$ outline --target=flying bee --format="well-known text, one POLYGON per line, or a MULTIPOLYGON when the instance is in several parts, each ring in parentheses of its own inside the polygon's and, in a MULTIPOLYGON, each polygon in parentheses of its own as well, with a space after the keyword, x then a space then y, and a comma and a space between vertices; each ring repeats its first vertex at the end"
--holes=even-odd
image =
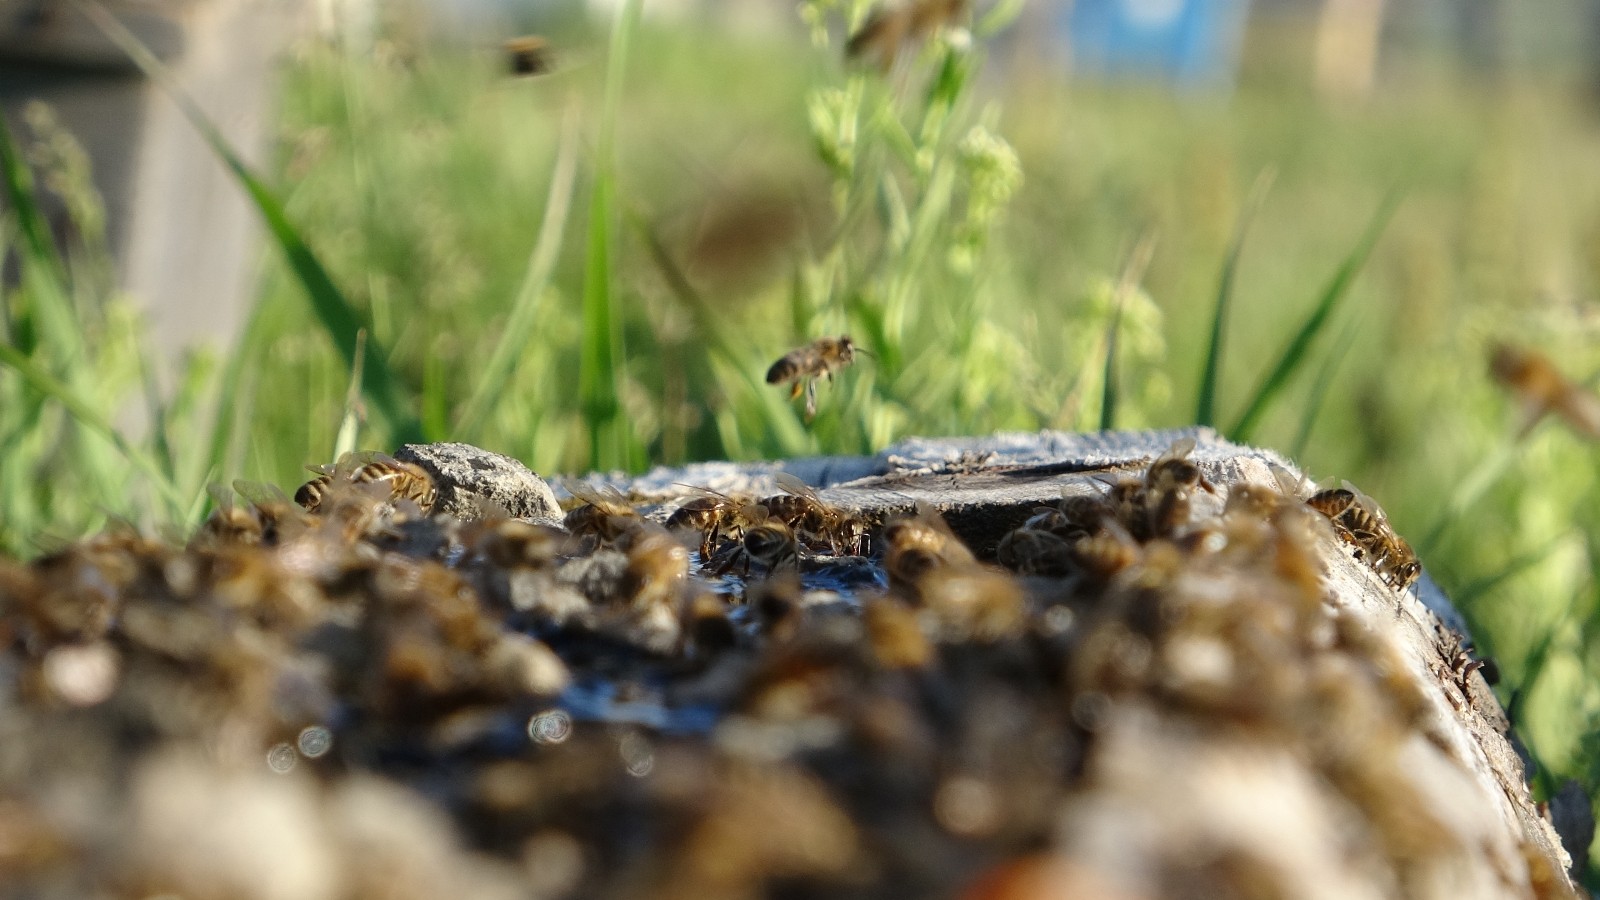
POLYGON ((1489 369, 1494 379, 1514 393, 1523 408, 1524 420, 1520 433, 1525 435, 1548 414, 1555 414, 1580 435, 1591 440, 1600 440, 1600 397, 1564 376, 1551 360, 1537 352, 1500 344, 1493 349, 1489 369))
POLYGON ((782 522, 771 519, 757 523, 744 531, 741 541, 717 569, 717 574, 724 574, 731 570, 735 561, 742 562, 744 575, 748 577, 752 562, 759 563, 771 573, 784 569, 798 571, 799 557, 799 544, 792 530, 782 522))
POLYGON ((593 535, 600 543, 613 543, 641 525, 644 521, 620 491, 608 485, 596 488, 581 481, 562 481, 562 486, 580 501, 579 505, 568 511, 563 518, 563 525, 576 537, 582 538, 593 535))
POLYGON ((965 12, 970 0, 901 0, 884 4, 870 15, 865 22, 849 39, 846 45, 846 56, 851 59, 871 58, 882 71, 889 71, 903 48, 923 39, 940 27, 955 21, 965 12))
POLYGON ((800 539, 824 542, 835 556, 846 551, 853 555, 860 555, 867 530, 866 523, 857 517, 844 512, 823 501, 814 489, 796 477, 787 473, 780 472, 775 475, 775 481, 784 493, 763 499, 760 503, 774 518, 787 524, 800 539))
POLYGON ((1324 515, 1335 525, 1335 530, 1343 540, 1356 548, 1356 556, 1376 572, 1385 583, 1402 591, 1409 587, 1420 575, 1421 565, 1409 544, 1394 532, 1381 508, 1370 498, 1346 482, 1344 487, 1320 491, 1305 501, 1307 505, 1324 515))
POLYGON ((805 346, 791 351, 772 364, 765 377, 768 384, 792 384, 790 400, 805 392, 807 420, 815 416, 815 382, 818 377, 826 378, 831 382, 834 372, 850 365, 858 352, 864 353, 848 335, 820 338, 805 346))
POLYGON ((525 35, 503 41, 502 47, 511 74, 518 76, 533 76, 546 74, 552 70, 554 60, 550 41, 541 35, 525 35))
POLYGON ((700 557, 702 561, 710 559, 718 543, 724 535, 738 540, 747 526, 767 516, 767 511, 764 507, 714 491, 689 485, 679 484, 695 496, 681 504, 667 519, 666 525, 670 530, 691 529, 701 533, 700 557))

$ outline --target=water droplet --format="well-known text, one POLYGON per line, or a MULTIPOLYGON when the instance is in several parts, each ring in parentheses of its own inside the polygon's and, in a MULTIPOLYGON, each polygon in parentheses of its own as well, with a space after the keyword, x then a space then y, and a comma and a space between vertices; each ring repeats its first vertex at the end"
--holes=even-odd
POLYGON ((631 732, 623 736, 619 744, 619 752, 628 773, 632 776, 641 778, 650 774, 654 767, 655 761, 653 747, 648 739, 637 733, 631 732))
POLYGON ((286 774, 293 770, 298 762, 299 756, 294 746, 286 742, 282 742, 273 746, 267 753, 266 759, 268 767, 274 772, 280 774, 286 774))
POLYGON ((333 736, 330 730, 321 726, 313 726, 303 729, 299 734, 297 744, 300 753, 308 758, 315 759, 327 753, 331 748, 333 741, 333 736))
POLYGON ((527 729, 530 738, 538 744, 558 744, 563 742, 572 734, 572 720, 564 710, 556 709, 540 713, 532 717, 529 721, 527 729))

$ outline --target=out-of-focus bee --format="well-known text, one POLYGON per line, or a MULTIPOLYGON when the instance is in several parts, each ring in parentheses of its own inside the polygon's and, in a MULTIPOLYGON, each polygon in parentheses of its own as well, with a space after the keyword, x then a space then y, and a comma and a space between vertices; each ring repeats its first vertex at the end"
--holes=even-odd
POLYGON ((767 516, 767 510, 759 505, 704 488, 679 484, 694 495, 679 506, 667 519, 666 525, 670 530, 691 529, 701 533, 700 555, 702 562, 709 560, 721 538, 725 536, 737 539, 742 536, 744 529, 767 516))
POLYGON ((575 536, 581 538, 592 536, 602 543, 613 543, 641 525, 643 519, 622 493, 609 485, 597 488, 582 482, 566 481, 562 485, 581 503, 567 512, 563 520, 564 526, 575 536))
POLYGON ((261 543, 272 544, 280 542, 287 532, 296 532, 303 529, 310 517, 276 485, 239 480, 233 482, 233 490, 251 505, 251 511, 259 519, 262 530, 261 543))
POLYGON ((1194 438, 1186 438, 1174 443, 1170 449, 1150 465, 1144 476, 1145 496, 1145 516, 1148 528, 1154 536, 1170 536, 1187 524, 1190 518, 1193 493, 1196 488, 1212 493, 1216 493, 1200 469, 1189 457, 1195 446, 1194 438))
MULTIPOLYGON (((1025 525, 1004 535, 997 548, 997 559, 1005 567, 1020 574, 1058 577, 1070 574, 1075 567, 1070 543, 1054 531, 1025 525)), ((1035 517, 1048 516, 1045 512, 1035 517)))
POLYGON ((495 566, 504 569, 542 569, 552 566, 569 549, 570 539, 568 535, 555 528, 510 518, 500 518, 469 523, 464 530, 464 543, 469 554, 480 554, 495 566))
POLYGON ((820 376, 831 381, 834 372, 850 365, 860 350, 847 334, 836 337, 824 337, 789 352, 772 364, 765 377, 768 384, 792 384, 790 400, 806 392, 806 415, 808 419, 815 415, 815 382, 820 376))
POLYGON ((554 61, 551 43, 547 38, 539 35, 525 35, 505 40, 502 45, 510 73, 517 76, 533 76, 545 74, 552 70, 554 61))
POLYGON ((884 565, 891 587, 916 593, 921 579, 930 572, 946 567, 974 565, 976 561, 972 553, 949 528, 935 508, 925 503, 918 503, 916 515, 895 520, 885 526, 884 537, 886 548, 884 565))
POLYGON ((744 575, 748 577, 752 562, 761 564, 770 573, 785 569, 798 570, 799 544, 792 530, 782 522, 769 519, 753 525, 744 531, 741 541, 715 571, 719 574, 724 574, 731 570, 735 562, 741 562, 744 575))
POLYGON ((1080 568, 1093 579, 1106 582, 1121 572, 1139 562, 1143 556, 1143 549, 1137 540, 1124 528, 1115 521, 1108 519, 1094 535, 1079 540, 1072 547, 1073 556, 1080 568))
POLYGON ((381 484, 389 489, 391 501, 406 500, 415 503, 421 513, 425 514, 432 510, 437 494, 431 476, 419 466, 397 460, 379 451, 354 451, 345 454, 333 465, 307 466, 319 476, 300 486, 295 495, 294 501, 311 513, 319 510, 333 485, 345 482, 353 484, 381 484))
POLYGON ((846 56, 852 59, 870 59, 883 71, 890 69, 901 51, 911 43, 924 39, 939 27, 952 23, 965 13, 969 0, 892 0, 877 8, 850 38, 846 46, 846 56))
POLYGON ((1307 505, 1321 513, 1331 521, 1340 537, 1356 548, 1356 555, 1378 574, 1386 584, 1404 592, 1419 576, 1422 568, 1409 544, 1394 532, 1381 508, 1372 499, 1346 483, 1344 487, 1320 491, 1306 501, 1307 505))
POLYGON ((675 616, 687 581, 689 557, 687 549, 667 532, 658 526, 648 530, 640 530, 629 548, 623 586, 633 607, 640 610, 662 608, 671 610, 675 616))
POLYGON ((864 521, 840 510, 823 501, 814 489, 793 475, 780 472, 775 475, 776 482, 785 493, 762 499, 760 503, 774 518, 787 524, 800 540, 825 544, 836 555, 846 551, 851 555, 861 555, 868 528, 864 521))
POLYGON ((1590 440, 1600 440, 1600 397, 1565 377, 1548 357, 1535 351, 1500 344, 1493 347, 1490 363, 1491 376, 1515 395, 1523 408, 1524 420, 1520 433, 1525 435, 1548 414, 1555 414, 1580 435, 1590 440))
POLYGON ((240 545, 255 545, 264 542, 265 528, 261 516, 251 507, 234 502, 233 492, 225 486, 214 485, 208 489, 213 499, 214 510, 196 531, 191 546, 240 545))

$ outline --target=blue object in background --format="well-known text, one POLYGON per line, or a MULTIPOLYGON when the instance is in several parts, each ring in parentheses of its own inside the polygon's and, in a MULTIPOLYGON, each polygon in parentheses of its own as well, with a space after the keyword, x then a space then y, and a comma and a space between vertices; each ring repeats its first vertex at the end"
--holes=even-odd
POLYGON ((1163 78, 1185 86, 1229 86, 1234 77, 1249 0, 1072 0, 1055 19, 1056 32, 1070 49, 1072 67, 1079 72, 1112 76, 1128 75, 1163 78))

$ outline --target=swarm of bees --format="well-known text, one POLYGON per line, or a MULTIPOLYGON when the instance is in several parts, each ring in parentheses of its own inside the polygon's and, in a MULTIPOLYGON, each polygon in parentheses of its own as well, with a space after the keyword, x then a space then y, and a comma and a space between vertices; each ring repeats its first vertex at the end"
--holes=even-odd
POLYGON ((90 539, 27 565, 0 560, 0 672, 14 673, 6 708, 18 735, 0 772, 0 833, 33 836, 0 844, 0 871, 21 897, 99 896, 107 885, 189 895, 332 895, 342 889, 420 900, 468 883, 492 896, 992 896, 1040 857, 1077 874, 1043 892, 1146 878, 1152 895, 1286 896, 1300 873, 1252 862, 1275 858, 1272 829, 1220 829, 1222 796, 1186 787, 1194 759, 1222 758, 1264 791, 1286 766, 1342 826, 1340 843, 1297 850, 1386 889, 1417 895, 1466 848, 1394 757, 1411 740, 1428 704, 1385 639, 1324 601, 1317 542, 1331 529, 1398 580, 1407 577, 1399 539, 1355 491, 1342 507, 1297 486, 1216 485, 1182 442, 1124 478, 1080 478, 991 549, 967 543, 933 505, 915 503, 880 522, 785 474, 768 497, 685 486, 676 508, 642 507, 621 491, 576 481, 560 528, 493 513, 469 523, 431 512, 431 481, 380 453, 342 457, 290 498, 260 487, 223 500, 186 547, 123 532, 90 539), (231 815, 339 847, 329 862, 284 867, 326 873, 327 884, 282 886, 227 841, 254 838, 194 831, 207 818, 175 798, 224 797, 231 815), (113 820, 147 824, 108 830, 51 804, 88 795, 113 820), (1110 818, 1129 849, 1109 856, 1073 840, 1110 818), (1168 850, 1192 818, 1212 855, 1168 850), (168 833, 209 849, 204 858, 147 840, 168 833), (187 747, 207 748, 184 767, 151 768, 187 747), (396 859, 410 859, 404 884, 384 879, 396 859), (844 588, 840 566, 874 575, 844 588), (1196 798, 1175 815, 1172 794, 1196 798))
POLYGON ((831 382, 833 373, 850 365, 858 352, 864 353, 847 334, 836 337, 822 337, 807 345, 790 351, 771 365, 766 374, 767 384, 791 384, 790 400, 799 397, 803 390, 806 399, 805 408, 807 420, 816 414, 815 383, 818 378, 826 378, 831 382))

